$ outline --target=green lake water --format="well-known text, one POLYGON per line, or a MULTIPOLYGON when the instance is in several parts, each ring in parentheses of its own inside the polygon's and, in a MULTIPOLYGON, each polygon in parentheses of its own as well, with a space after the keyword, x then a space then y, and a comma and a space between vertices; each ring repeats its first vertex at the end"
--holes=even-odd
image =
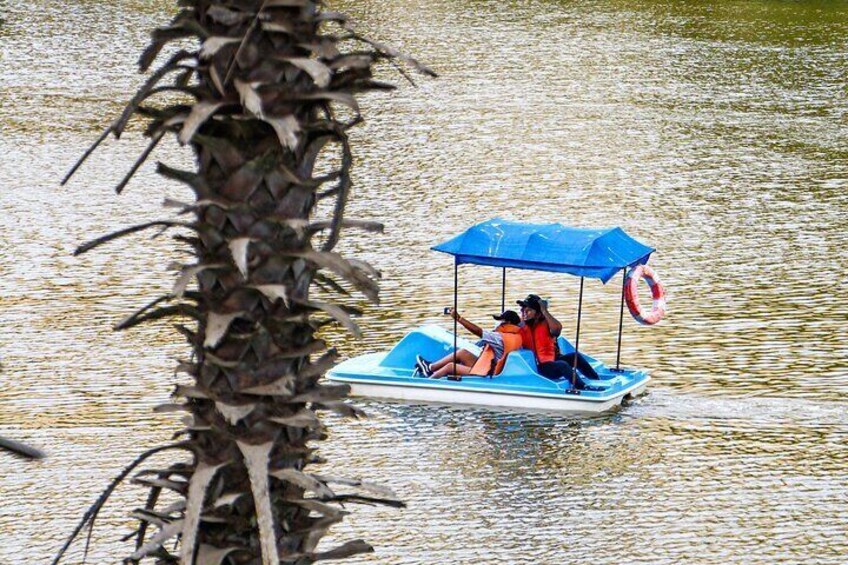
MULTIPOLYGON (((407 509, 355 508, 332 539, 366 538, 377 552, 349 563, 621 563, 776 564, 848 562, 848 229, 848 3, 771 1, 346 1, 329 4, 350 14, 363 32, 414 55, 441 74, 411 86, 387 67, 381 76, 401 89, 363 100, 366 122, 354 135, 356 162, 349 217, 383 220, 385 234, 347 233, 340 250, 371 262, 383 272, 381 306, 366 305, 361 341, 334 330, 327 337, 346 356, 385 349, 418 323, 447 323, 440 310, 452 301, 453 263, 428 248, 473 223, 495 216, 587 226, 618 226, 658 249, 651 262, 668 288, 670 315, 657 327, 642 327, 625 318, 621 363, 651 370, 649 394, 621 411, 591 419, 363 401, 369 420, 331 419, 323 472, 364 478, 392 486, 409 505, 407 509)), ((154 161, 190 165, 190 156, 174 142, 163 143, 120 198, 112 190, 145 145, 138 128, 105 145, 65 189, 57 186, 64 173, 117 114, 142 79, 133 66, 152 28, 167 21, 173 9, 168 1, 4 1, 0 12, 0 434, 40 446, 50 457, 31 463, 0 453, 0 564, 46 563, 109 481, 141 451, 164 442, 181 427, 178 416, 151 413, 173 390, 175 359, 186 354, 180 337, 164 323, 117 334, 110 327, 174 284, 167 264, 182 257, 168 237, 136 236, 75 259, 70 253, 80 243, 128 225, 167 216, 163 198, 189 199, 186 191, 155 176, 154 161)), ((614 364, 620 287, 620 277, 605 285, 587 281, 580 348, 614 364)), ((117 491, 95 528, 91 563, 118 563, 129 548, 118 539, 134 527, 128 512, 144 503, 144 490, 128 484, 117 491)), ((506 295, 511 302, 533 291, 546 296, 568 333, 575 328, 579 282, 572 277, 509 271, 506 295)), ((460 310, 479 323, 500 307, 500 270, 461 267, 460 310)))

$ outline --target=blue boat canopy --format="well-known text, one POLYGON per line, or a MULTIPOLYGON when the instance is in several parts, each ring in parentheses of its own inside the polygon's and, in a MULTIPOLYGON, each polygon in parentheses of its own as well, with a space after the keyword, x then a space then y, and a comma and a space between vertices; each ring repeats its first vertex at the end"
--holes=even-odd
POLYGON ((621 269, 646 263, 654 249, 645 245, 628 235, 620 228, 574 228, 555 223, 549 224, 530 224, 495 218, 473 226, 451 239, 435 246, 433 250, 454 255, 457 264, 474 264, 512 268, 566 273, 583 277, 596 278, 606 283, 621 269))

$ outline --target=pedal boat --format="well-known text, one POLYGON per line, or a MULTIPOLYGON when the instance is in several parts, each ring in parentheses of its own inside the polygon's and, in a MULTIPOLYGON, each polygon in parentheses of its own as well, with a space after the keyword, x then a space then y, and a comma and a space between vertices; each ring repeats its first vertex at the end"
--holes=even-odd
MULTIPOLYGON (((599 379, 589 379, 578 372, 573 377, 582 381, 584 388, 576 391, 570 379, 554 381, 537 374, 535 357, 531 351, 522 349, 509 353, 501 373, 491 376, 462 376, 460 380, 432 379, 413 375, 417 354, 431 361, 443 357, 458 347, 477 353, 481 349, 468 340, 457 335, 456 322, 452 333, 436 325, 424 325, 408 333, 391 350, 363 355, 344 361, 329 371, 326 377, 331 381, 350 385, 352 396, 388 399, 414 403, 429 402, 463 406, 482 406, 551 411, 573 414, 589 414, 607 411, 645 392, 651 378, 645 370, 621 368, 619 363, 623 314, 622 301, 616 366, 612 368, 581 351, 598 374, 599 379)), ((431 249, 455 255, 455 277, 454 306, 458 304, 458 268, 461 263, 501 267, 503 271, 501 312, 505 305, 506 268, 563 272, 581 277, 580 296, 575 345, 560 335, 558 343, 561 354, 572 355, 578 350, 584 278, 597 278, 606 283, 618 272, 645 263, 654 250, 633 239, 620 229, 586 229, 566 227, 559 224, 525 224, 496 218, 477 225, 431 249)))

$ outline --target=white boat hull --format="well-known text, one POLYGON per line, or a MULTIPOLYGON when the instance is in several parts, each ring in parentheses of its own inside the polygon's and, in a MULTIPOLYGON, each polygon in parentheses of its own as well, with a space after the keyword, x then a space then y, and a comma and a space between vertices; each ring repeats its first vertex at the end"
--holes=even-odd
MULTIPOLYGON (((526 349, 513 350, 507 357, 504 367, 497 376, 490 377, 465 375, 461 381, 415 377, 413 370, 418 355, 427 359, 438 359, 453 350, 454 335, 437 326, 426 325, 409 332, 391 351, 365 354, 346 360, 329 371, 326 377, 332 381, 349 385, 353 396, 387 399, 409 402, 426 402, 452 405, 498 407, 515 409, 552 411, 571 414, 597 414, 617 407, 627 398, 643 393, 650 379, 646 372, 636 369, 609 370, 597 360, 584 356, 595 368, 599 378, 591 380, 580 377, 586 388, 580 393, 569 393, 569 382, 565 380, 555 381, 538 374, 534 355, 526 349)), ((458 344, 463 348, 474 347, 459 339, 458 344)), ((561 338, 560 346, 563 351, 568 344, 561 338)))
POLYGON ((479 406, 552 411, 573 414, 595 414, 607 411, 621 404, 624 400, 644 394, 648 381, 644 381, 634 388, 622 390, 614 396, 601 399, 594 399, 576 394, 560 394, 506 393, 494 391, 467 390, 454 386, 449 389, 431 385, 424 380, 421 384, 407 384, 400 386, 330 376, 330 380, 350 384, 352 396, 413 402, 437 403, 455 405, 479 406))

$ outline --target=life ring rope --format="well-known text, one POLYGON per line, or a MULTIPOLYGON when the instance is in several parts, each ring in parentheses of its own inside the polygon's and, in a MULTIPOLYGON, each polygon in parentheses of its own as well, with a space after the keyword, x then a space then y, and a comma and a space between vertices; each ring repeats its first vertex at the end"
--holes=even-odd
POLYGON ((624 291, 625 295, 625 301, 631 314, 638 323, 645 325, 653 325, 659 322, 667 313, 665 289, 654 270, 646 265, 638 265, 628 273, 624 291), (650 288, 653 302, 651 311, 646 314, 641 306, 638 295, 638 284, 641 279, 645 280, 650 288))

